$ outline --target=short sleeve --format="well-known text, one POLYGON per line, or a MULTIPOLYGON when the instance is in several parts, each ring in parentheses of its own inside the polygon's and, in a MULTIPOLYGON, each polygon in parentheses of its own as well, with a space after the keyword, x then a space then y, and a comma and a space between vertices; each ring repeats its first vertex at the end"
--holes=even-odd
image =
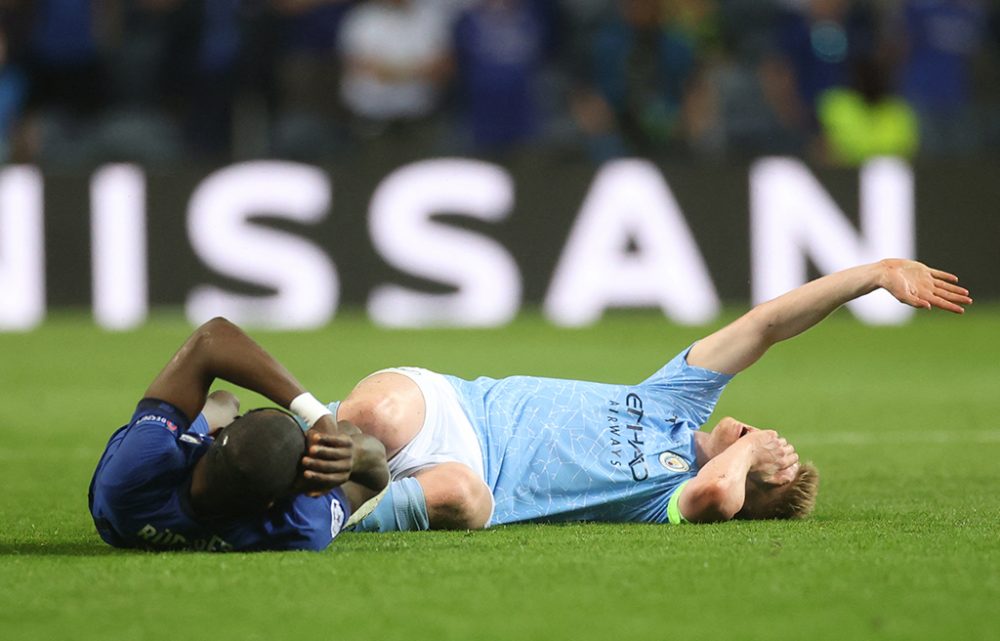
POLYGON ((191 421, 174 405, 168 402, 152 398, 144 398, 138 403, 129 426, 142 424, 159 425, 165 428, 173 434, 178 435, 188 430, 191 426, 191 421))
POLYGON ((188 430, 189 432, 204 436, 208 435, 210 431, 210 426, 207 419, 203 414, 199 413, 195 420, 191 424, 188 430))
POLYGON ((654 388, 660 393, 667 396, 673 405, 684 417, 699 426, 707 422, 726 386, 734 376, 687 364, 687 358, 693 343, 643 382, 640 386, 654 388))
POLYGON ((143 399, 138 405, 117 446, 113 451, 109 450, 95 477, 96 488, 109 505, 125 508, 139 504, 148 498, 147 493, 160 491, 157 480, 170 470, 184 468, 183 456, 177 445, 177 438, 188 430, 189 422, 182 412, 171 404, 154 399, 143 399))

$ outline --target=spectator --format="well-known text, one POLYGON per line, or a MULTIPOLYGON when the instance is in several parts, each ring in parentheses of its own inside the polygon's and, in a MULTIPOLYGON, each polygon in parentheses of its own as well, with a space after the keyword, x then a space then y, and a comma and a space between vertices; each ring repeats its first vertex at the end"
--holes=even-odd
POLYGON ((719 2, 715 13, 707 13, 708 6, 703 4, 704 17, 693 26, 700 35, 698 70, 686 88, 685 117, 688 140, 692 150, 704 157, 750 157, 762 154, 796 154, 803 145, 801 131, 804 122, 789 68, 776 61, 772 53, 770 33, 776 13, 773 3, 759 0, 725 0, 719 2))
POLYGON ((889 75, 884 65, 872 57, 860 57, 853 62, 854 80, 850 88, 832 88, 821 94, 818 103, 818 115, 825 144, 826 160, 835 165, 856 166, 873 157, 886 156, 913 157, 918 149, 919 131, 916 113, 905 100, 889 94, 889 75))
POLYGON ((970 101, 970 69, 973 57, 983 44, 987 16, 981 3, 976 0, 906 0, 898 24, 904 45, 901 79, 902 93, 918 110, 925 150, 935 156, 971 152, 976 144, 976 121, 970 101))
POLYGON ((870 6, 865 3, 854 4, 849 0, 806 0, 803 6, 787 11, 777 22, 775 41, 777 51, 789 69, 795 85, 795 95, 788 98, 800 103, 796 109, 807 115, 809 129, 816 129, 815 115, 816 101, 821 94, 829 89, 848 85, 851 79, 850 60, 857 56, 870 55, 875 46, 875 19, 870 6))
POLYGON ((170 80, 174 77, 173 69, 191 69, 188 60, 178 54, 175 42, 177 33, 190 31, 191 24, 178 24, 186 16, 184 0, 140 0, 119 4, 113 23, 117 28, 113 31, 106 25, 102 28, 108 72, 108 108, 100 118, 98 160, 130 160, 150 164, 175 163, 183 154, 183 138, 175 109, 177 88, 170 80))
POLYGON ((355 0, 272 0, 283 22, 283 44, 277 60, 277 77, 280 105, 273 131, 272 151, 282 157, 308 161, 315 161, 333 158, 343 145, 342 116, 337 96, 340 79, 338 38, 344 17, 355 4, 355 0))
POLYGON ((15 20, 7 19, 12 17, 0 12, 0 62, 0 163, 5 163, 10 159, 13 133, 20 118, 27 93, 27 79, 12 49, 8 35, 11 30, 16 31, 15 20))
POLYGON ((374 137, 392 126, 398 131, 410 129, 428 120, 440 107, 445 86, 451 76, 451 61, 450 14, 444 6, 430 0, 369 0, 353 8, 343 22, 340 37, 343 66, 340 94, 345 106, 355 118, 355 133, 365 137, 374 137))
POLYGON ((695 67, 695 50, 693 41, 678 29, 671 29, 666 20, 666 5, 660 0, 619 0, 619 14, 598 32, 591 51, 593 90, 586 90, 577 97, 574 107, 578 123, 589 139, 592 155, 598 160, 629 153, 650 154, 675 149, 682 135, 681 117, 686 85, 695 67))
POLYGON ((455 29, 455 52, 466 110, 465 115, 471 130, 474 149, 481 151, 501 151, 533 138, 539 131, 539 107, 536 94, 538 77, 551 44, 551 25, 537 2, 530 0, 482 0, 461 14, 455 29))
POLYGON ((29 85, 28 108, 28 138, 31 155, 46 163, 74 164, 91 161, 99 145, 95 127, 95 119, 107 105, 106 71, 100 57, 95 25, 98 7, 90 0, 38 0, 30 5, 31 28, 26 47, 26 69, 29 85))

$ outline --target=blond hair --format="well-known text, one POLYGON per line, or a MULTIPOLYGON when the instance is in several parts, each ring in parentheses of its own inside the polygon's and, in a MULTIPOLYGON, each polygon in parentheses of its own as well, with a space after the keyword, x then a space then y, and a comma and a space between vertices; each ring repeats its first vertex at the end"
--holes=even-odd
POLYGON ((818 469, 810 462, 802 463, 794 480, 781 493, 779 498, 772 504, 774 509, 772 518, 787 519, 797 519, 807 517, 814 510, 818 491, 819 479, 818 469))
POLYGON ((741 511, 741 518, 760 519, 799 519, 807 517, 814 509, 818 492, 819 476, 818 470, 811 462, 801 463, 795 478, 789 483, 766 491, 755 499, 747 501, 741 511))

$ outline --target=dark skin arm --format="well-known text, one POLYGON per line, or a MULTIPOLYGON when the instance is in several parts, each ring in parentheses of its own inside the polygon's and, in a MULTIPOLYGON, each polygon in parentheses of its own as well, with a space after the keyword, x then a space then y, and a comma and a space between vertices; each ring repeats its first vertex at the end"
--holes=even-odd
MULTIPOLYGON (((383 444, 375 438, 363 433, 354 425, 347 421, 338 421, 338 429, 351 438, 354 448, 353 465, 349 482, 345 483, 342 487, 351 504, 353 511, 380 492, 388 485, 390 478, 383 444)), ((320 456, 328 454, 323 448, 320 435, 309 437, 309 456, 320 456)))
MULTIPOLYGON (((218 378, 258 393, 287 409, 294 398, 306 391, 295 377, 238 327, 226 319, 214 318, 201 326, 190 336, 148 387, 144 396, 172 403, 192 421, 205 405, 211 385, 218 378)), ((347 482, 353 473, 355 450, 354 438, 340 430, 332 417, 324 416, 306 433, 310 444, 310 455, 303 458, 303 478, 298 490, 312 494, 322 493, 347 482)))

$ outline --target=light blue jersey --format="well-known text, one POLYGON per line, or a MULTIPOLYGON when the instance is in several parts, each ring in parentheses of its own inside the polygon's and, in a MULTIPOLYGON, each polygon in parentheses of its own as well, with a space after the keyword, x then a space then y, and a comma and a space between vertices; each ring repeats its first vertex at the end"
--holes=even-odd
POLYGON ((698 473, 692 433, 708 420, 730 376, 686 364, 687 349, 642 383, 632 386, 519 376, 501 379, 481 378, 470 381, 447 375, 482 444, 486 481, 497 504, 490 525, 528 521, 617 521, 665 523, 668 519, 668 502, 675 489, 698 473))

